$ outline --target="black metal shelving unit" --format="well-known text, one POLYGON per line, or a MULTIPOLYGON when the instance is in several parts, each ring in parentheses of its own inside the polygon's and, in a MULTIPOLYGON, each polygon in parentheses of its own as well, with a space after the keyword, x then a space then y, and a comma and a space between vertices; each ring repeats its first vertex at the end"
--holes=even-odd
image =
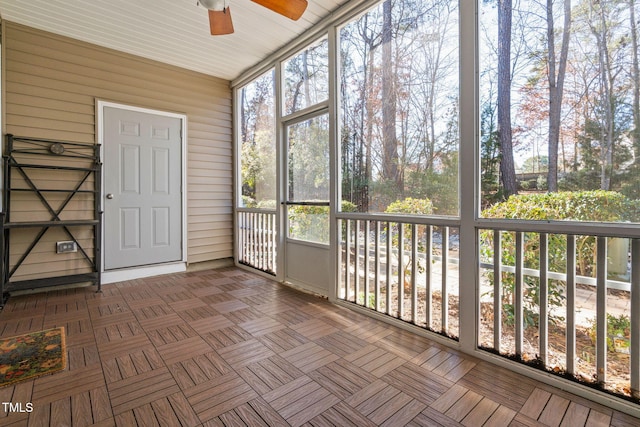
MULTIPOLYGON (((6 137, 6 144, 4 157, 3 208, 0 218, 2 228, 0 246, 3 250, 0 268, 0 306, 3 306, 11 291, 87 282, 92 282, 100 290, 102 213, 100 209, 101 171, 100 146, 47 139, 19 137, 9 134, 6 137), (88 272, 67 274, 28 280, 19 280, 13 279, 27 258, 42 241, 43 236, 52 228, 61 228, 69 241, 74 243, 88 272), (40 214, 48 219, 32 221, 24 220, 12 211, 12 199, 19 193, 27 193, 33 195, 33 201, 39 202, 40 214), (88 194, 92 204, 92 211, 89 219, 61 219, 65 210, 77 194, 88 194), (42 176, 49 171, 75 174, 74 180, 64 182, 63 188, 47 187, 42 176), (12 245, 12 233, 25 228, 37 229, 38 231, 24 250, 18 251, 19 245, 12 245), (93 234, 93 248, 85 251, 71 227, 90 227, 93 234), (63 195, 61 204, 54 207, 48 197, 51 194, 63 195), (11 263, 12 255, 15 260, 11 263)), ((56 247, 51 247, 52 252, 56 253, 56 247)))

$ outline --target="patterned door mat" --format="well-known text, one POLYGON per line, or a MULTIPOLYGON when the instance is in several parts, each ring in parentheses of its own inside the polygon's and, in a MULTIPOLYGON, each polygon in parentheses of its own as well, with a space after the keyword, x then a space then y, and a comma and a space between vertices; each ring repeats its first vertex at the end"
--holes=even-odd
POLYGON ((0 387, 6 386, 19 382, 60 371, 66 369, 66 351, 64 326, 52 329, 6 338, 0 338, 0 387))

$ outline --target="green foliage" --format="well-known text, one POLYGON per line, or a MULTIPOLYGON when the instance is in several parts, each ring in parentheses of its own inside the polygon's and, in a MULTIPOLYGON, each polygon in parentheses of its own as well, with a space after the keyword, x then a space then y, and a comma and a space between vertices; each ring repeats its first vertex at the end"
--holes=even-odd
POLYGON ((255 199, 248 195, 243 194, 242 196, 241 194, 241 206, 249 208, 253 208, 257 206, 255 199))
MULTIPOLYGON (((289 229, 289 235, 294 238, 309 241, 329 244, 330 235, 329 206, 315 206, 293 205, 288 207, 289 229)), ((355 212, 357 208, 353 203, 346 201, 342 201, 341 206, 342 212, 355 212)))
POLYGON ((275 210, 277 205, 275 200, 271 199, 267 199, 269 200, 263 200, 257 203, 257 208, 264 209, 275 210))
POLYGON ((276 178, 276 153, 274 149, 273 135, 271 131, 256 131, 254 135, 254 141, 243 143, 241 149, 241 167, 243 206, 248 207, 255 207, 257 202, 263 199, 271 199, 275 198, 276 178))
POLYGON ((548 156, 544 155, 545 156, 535 156, 527 158, 523 163, 521 169, 523 173, 533 173, 548 172, 548 156))
MULTIPOLYGON (((483 217, 490 218, 522 219, 531 220, 570 220, 608 222, 626 221, 640 218, 637 202, 629 200, 618 192, 596 191, 566 192, 520 195, 512 196, 506 201, 483 211, 483 217)), ((591 236, 578 236, 576 240, 577 274, 589 276, 595 272, 596 240, 591 236)), ((524 276, 523 302, 525 321, 528 326, 534 326, 538 323, 537 314, 539 307, 539 278, 524 276)), ((550 234, 548 238, 548 259, 549 271, 566 272, 566 235, 550 234)), ((540 238, 538 233, 525 233, 523 245, 524 267, 534 269, 539 269, 539 254, 540 238)), ((508 323, 514 320, 514 306, 515 278, 513 274, 502 272, 504 318, 508 323)), ((504 231, 501 235, 502 254, 501 259, 504 265, 515 266, 515 233, 504 231)), ((550 280, 548 285, 549 307, 556 307, 562 305, 564 282, 550 280)), ((490 263, 493 258, 493 231, 481 232, 481 256, 490 263)), ((489 280, 493 280, 493 275, 488 275, 489 280)))
MULTIPOLYGON (((388 206, 385 212, 388 213, 401 214, 428 215, 433 213, 433 203, 428 199, 418 199, 409 197, 402 200, 395 201, 388 206)), ((411 249, 412 227, 418 227, 417 233, 419 237, 425 234, 425 225, 404 225, 403 231, 404 251, 411 253, 411 249)), ((398 234, 398 227, 395 223, 390 230, 384 230, 388 233, 391 233, 394 247, 398 247, 399 243, 398 234)), ((412 257, 407 255, 404 267, 405 277, 410 274, 410 267, 412 263, 412 257)), ((424 267, 419 260, 417 266, 419 272, 424 272, 424 267)), ((418 249, 423 251, 424 247, 420 239, 418 242, 418 249)))
POLYGON ((375 309, 376 305, 375 304, 375 294, 373 293, 369 293, 368 295, 368 299, 365 306, 365 294, 364 292, 360 292, 357 298, 356 303, 364 306, 368 308, 375 309))
POLYGON ((387 213, 413 214, 416 215, 428 215, 433 213, 433 205, 430 199, 418 199, 409 197, 402 200, 396 201, 390 204, 385 211, 387 213))
MULTIPOLYGON (((607 347, 610 352, 618 351, 619 352, 628 352, 631 326, 629 315, 621 314, 617 317, 607 312, 607 347)), ((595 318, 588 321, 592 324, 591 325, 588 332, 590 337, 593 342, 596 342, 597 330, 597 322, 595 318)))
POLYGON ((448 156, 446 163, 441 171, 436 171, 432 169, 417 171, 407 171, 405 181, 405 194, 410 197, 421 199, 429 199, 432 203, 432 209, 441 215, 458 215, 459 204, 458 189, 458 158, 457 153, 453 153, 448 156))
POLYGON ((341 200, 341 212, 357 212, 357 207, 354 203, 347 201, 343 200, 342 202, 341 200))
POLYGON ((623 195, 617 192, 597 190, 593 191, 567 192, 556 192, 552 193, 519 195, 511 196, 507 201, 495 205, 483 211, 482 216, 488 218, 522 219, 531 220, 567 220, 605 222, 638 221, 640 217, 640 209, 637 202, 628 199, 623 195))
POLYGON ((496 110, 496 105, 488 101, 482 106, 481 121, 480 153, 481 159, 481 188, 483 195, 483 204, 490 204, 502 199, 502 191, 500 187, 499 168, 501 159, 500 154, 500 145, 498 140, 496 110))

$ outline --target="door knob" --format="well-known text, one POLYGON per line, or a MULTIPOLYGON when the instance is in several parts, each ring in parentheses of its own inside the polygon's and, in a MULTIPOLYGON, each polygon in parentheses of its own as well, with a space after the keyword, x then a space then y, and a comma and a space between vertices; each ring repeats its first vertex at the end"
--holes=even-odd
POLYGON ((113 199, 114 197, 115 196, 111 193, 108 193, 106 196, 107 199, 113 199))

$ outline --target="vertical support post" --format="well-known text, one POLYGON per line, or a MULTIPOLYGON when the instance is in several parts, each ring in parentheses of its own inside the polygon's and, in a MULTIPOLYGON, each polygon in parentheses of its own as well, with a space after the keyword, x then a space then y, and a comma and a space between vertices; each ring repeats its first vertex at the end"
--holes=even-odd
POLYGON ((566 340, 567 340, 566 347, 566 365, 567 373, 572 375, 575 374, 576 342, 576 325, 575 310, 576 288, 576 260, 575 245, 576 239, 574 235, 567 235, 567 247, 566 260, 567 258, 566 275, 567 305, 566 310, 567 323, 566 340))
POLYGON ((597 239, 597 297, 596 318, 597 324, 596 347, 596 376, 598 384, 603 384, 606 382, 607 358, 607 264, 607 237, 598 236, 597 239))
POLYGON ((640 398, 640 239, 634 238, 631 242, 631 307, 630 320, 631 324, 630 347, 630 384, 632 396, 637 399, 640 398))
POLYGON ((278 237, 277 226, 277 214, 272 212, 271 217, 271 269, 275 274, 277 271, 277 254, 278 246, 277 241, 278 243, 277 235, 278 237))
MULTIPOLYGON (((8 164, 11 160, 11 154, 13 146, 13 135, 9 134, 7 136, 7 146, 3 155, 4 165, 3 178, 4 176, 3 184, 5 187, 5 191, 3 191, 3 200, 4 222, 11 222, 10 214, 11 210, 10 205, 10 199, 6 190, 7 186, 11 185, 11 169, 8 164)), ((4 269, 2 278, 3 284, 3 293, 4 291, 4 287, 9 281, 10 262, 9 251, 9 238, 10 228, 3 228, 3 254, 2 254, 4 265, 4 269)), ((4 294, 0 298, 4 299, 4 294)))
POLYGON ((494 317, 494 348, 499 354, 501 351, 502 325, 502 272, 501 255, 502 251, 501 246, 501 230, 494 230, 493 237, 493 245, 494 249, 493 260, 493 285, 494 299, 493 303, 494 317))
POLYGON ((94 265, 96 277, 97 291, 101 293, 102 252, 102 230, 103 218, 101 210, 102 192, 102 170, 101 149, 100 145, 94 145, 94 161, 93 165, 94 169, 94 190, 93 194, 94 200, 94 219, 98 221, 96 225, 93 226, 94 230, 94 248, 93 252, 94 258, 94 265))

